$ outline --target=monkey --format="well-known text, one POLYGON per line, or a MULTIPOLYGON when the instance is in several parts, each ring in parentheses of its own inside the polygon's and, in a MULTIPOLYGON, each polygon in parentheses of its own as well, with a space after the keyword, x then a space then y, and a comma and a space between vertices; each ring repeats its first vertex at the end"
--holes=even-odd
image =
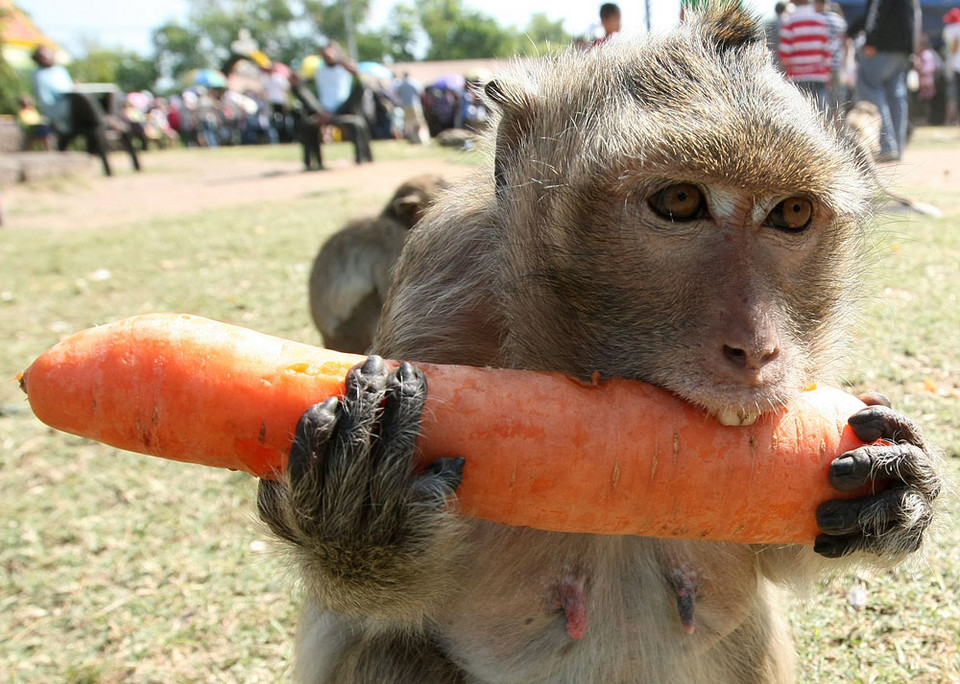
POLYGON ((323 245, 314 260, 309 280, 309 300, 312 317, 323 338, 325 346, 344 352, 365 353, 371 345, 390 282, 392 269, 398 258, 408 234, 420 219, 428 206, 447 184, 439 175, 423 174, 409 179, 399 186, 379 216, 354 220, 330 237, 323 245))
POLYGON ((785 613, 785 594, 852 563, 895 564, 920 549, 942 485, 935 451, 913 421, 875 399, 849 419, 855 434, 888 442, 848 452, 830 463, 829 482, 842 492, 879 479, 891 483, 885 490, 850 501, 827 501, 815 513, 821 533, 813 546, 731 543, 549 532, 457 516, 455 493, 470 463, 452 453, 419 472, 411 463, 428 386, 417 361, 556 371, 584 380, 617 376, 660 385, 729 425, 747 425, 786 403, 837 365, 848 319, 858 306, 871 203, 877 181, 867 157, 820 116, 812 103, 773 69, 757 20, 735 3, 715 3, 668 33, 519 65, 484 88, 496 116, 488 138, 493 163, 439 198, 403 248, 370 357, 347 374, 345 394, 307 409, 298 426, 284 480, 259 483, 258 512, 298 567, 305 598, 293 674, 301 682, 562 683, 780 684, 795 681, 797 664, 785 613))

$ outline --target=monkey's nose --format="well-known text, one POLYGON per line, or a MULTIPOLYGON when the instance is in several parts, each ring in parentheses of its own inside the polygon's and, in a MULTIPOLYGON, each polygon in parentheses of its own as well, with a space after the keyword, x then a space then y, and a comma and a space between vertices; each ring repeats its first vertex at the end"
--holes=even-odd
POLYGON ((758 371, 779 356, 779 347, 771 341, 767 341, 754 345, 732 346, 725 343, 722 348, 723 355, 734 367, 747 371, 758 371))

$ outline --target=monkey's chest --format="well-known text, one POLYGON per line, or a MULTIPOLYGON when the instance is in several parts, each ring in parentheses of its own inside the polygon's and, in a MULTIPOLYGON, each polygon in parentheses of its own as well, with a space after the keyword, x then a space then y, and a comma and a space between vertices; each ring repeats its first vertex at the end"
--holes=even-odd
POLYGON ((471 557, 456 596, 443 615, 443 637, 450 655, 479 681, 677 681, 669 670, 706 653, 719 641, 736 629, 755 608, 758 581, 752 554, 746 548, 623 537, 554 534, 525 529, 501 527, 483 523, 476 529, 476 553, 471 557))

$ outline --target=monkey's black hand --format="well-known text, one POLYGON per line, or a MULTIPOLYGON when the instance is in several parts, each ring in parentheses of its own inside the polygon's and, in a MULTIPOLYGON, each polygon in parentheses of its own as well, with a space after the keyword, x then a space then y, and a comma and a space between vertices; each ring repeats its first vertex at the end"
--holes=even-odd
POLYGON ((840 491, 852 491, 874 481, 884 488, 878 493, 847 501, 830 501, 821 505, 817 512, 818 525, 823 533, 816 538, 814 550, 825 557, 838 558, 857 551, 865 551, 880 555, 911 553, 919 549, 924 531, 932 520, 932 503, 944 486, 936 468, 936 458, 925 443, 920 430, 913 421, 888 407, 885 397, 874 395, 860 398, 873 404, 853 415, 848 421, 858 438, 865 442, 883 439, 891 443, 886 445, 864 446, 843 455, 833 461, 829 473, 832 486, 840 491))
POLYGON ((415 473, 412 458, 426 396, 426 379, 418 369, 406 363, 390 372, 379 357, 373 356, 348 372, 344 399, 332 398, 310 408, 302 415, 291 451, 285 482, 261 480, 258 500, 260 516, 278 536, 305 552, 304 561, 327 583, 335 585, 347 601, 352 589, 365 596, 376 593, 376 585, 399 586, 427 560, 441 522, 444 500, 458 488, 462 476, 463 458, 440 459, 422 473, 415 473))

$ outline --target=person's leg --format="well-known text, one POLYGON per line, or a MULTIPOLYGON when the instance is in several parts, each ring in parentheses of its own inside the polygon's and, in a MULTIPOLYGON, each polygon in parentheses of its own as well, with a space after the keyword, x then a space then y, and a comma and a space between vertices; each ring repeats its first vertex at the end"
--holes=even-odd
POLYGON ((890 126, 896 147, 890 151, 898 158, 902 156, 906 148, 908 128, 908 99, 907 74, 911 65, 909 55, 898 53, 889 53, 890 65, 890 70, 884 84, 890 119, 890 126))
POLYGON ((360 123, 356 128, 356 142, 359 156, 362 157, 362 161, 369 162, 373 162, 371 143, 371 132, 365 121, 361 119, 360 123))
POLYGON ((98 126, 88 130, 85 135, 88 154, 99 156, 106 176, 112 176, 112 171, 109 162, 107 152, 107 143, 105 133, 102 126, 98 126))
POLYGON ((884 53, 878 53, 870 57, 861 54, 858 68, 857 83, 857 99, 870 102, 877 106, 882 122, 880 140, 880 156, 885 157, 897 153, 895 136, 891 123, 891 116, 886 97, 884 81, 888 71, 889 61, 884 53))

